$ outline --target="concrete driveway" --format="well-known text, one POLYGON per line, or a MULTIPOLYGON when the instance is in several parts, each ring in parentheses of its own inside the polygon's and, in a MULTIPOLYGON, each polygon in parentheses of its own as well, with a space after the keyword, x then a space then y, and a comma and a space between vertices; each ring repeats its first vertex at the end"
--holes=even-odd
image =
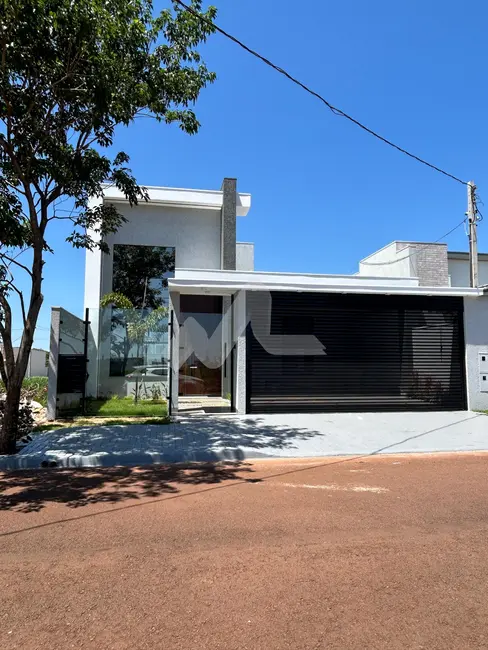
POLYGON ((262 458, 298 458, 340 455, 367 455, 384 453, 488 450, 488 416, 479 413, 460 411, 456 412, 303 414, 244 416, 211 415, 182 417, 170 425, 138 425, 83 427, 64 429, 39 435, 16 456, 0 458, 0 469, 33 468, 49 463, 64 467, 138 465, 173 462, 235 460, 262 458))

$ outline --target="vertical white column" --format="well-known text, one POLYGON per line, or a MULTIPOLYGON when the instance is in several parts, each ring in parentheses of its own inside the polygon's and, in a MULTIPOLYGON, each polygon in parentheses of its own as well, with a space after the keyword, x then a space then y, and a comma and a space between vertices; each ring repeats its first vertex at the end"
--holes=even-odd
POLYGON ((60 325, 60 307, 52 307, 51 312, 50 344, 48 374, 48 388, 47 411, 47 417, 48 421, 52 421, 56 419, 57 403, 57 385, 58 365, 59 347, 60 325))
POLYGON ((235 356, 236 360, 234 370, 235 376, 234 380, 235 392, 235 404, 237 413, 242 414, 246 414, 246 332, 247 322, 246 291, 240 291, 235 294, 233 307, 234 311, 234 325, 233 340, 236 346, 236 351, 235 356))
MULTIPOLYGON (((98 387, 100 335, 100 305, 102 286, 103 260, 104 253, 97 247, 92 250, 86 250, 85 257, 84 318, 87 307, 89 310, 89 338, 87 371, 89 375, 86 388, 87 392, 87 396, 97 396, 98 392, 98 387)), ((103 202, 103 198, 94 198, 89 201, 89 208, 93 208, 99 205, 103 202)), ((100 242, 100 234, 89 229, 88 233, 96 242, 100 242)))
POLYGON ((168 347, 171 351, 171 361, 169 371, 171 375, 171 390, 172 410, 173 414, 177 414, 178 408, 179 378, 180 362, 179 324, 180 312, 180 294, 175 292, 170 292, 170 298, 169 305, 170 311, 169 318, 173 310, 173 327, 168 331, 169 338, 168 343, 168 347))

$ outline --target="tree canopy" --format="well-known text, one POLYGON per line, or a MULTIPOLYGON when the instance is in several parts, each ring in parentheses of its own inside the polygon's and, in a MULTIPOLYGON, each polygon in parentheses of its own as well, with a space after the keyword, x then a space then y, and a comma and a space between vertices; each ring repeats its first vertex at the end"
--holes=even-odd
POLYGON ((7 403, 0 442, 0 452, 5 446, 5 435, 12 440, 21 382, 25 373, 42 299, 42 271, 45 255, 51 251, 49 231, 55 219, 72 221, 73 228, 67 239, 73 246, 108 250, 104 238, 117 230, 124 220, 115 205, 91 200, 102 197, 105 182, 117 186, 132 205, 148 198, 145 189, 138 184, 128 165, 129 157, 125 151, 110 155, 117 125, 129 126, 138 117, 151 117, 160 122, 175 123, 189 135, 197 132, 199 124, 192 107, 201 92, 215 77, 202 60, 198 48, 213 30, 210 22, 199 19, 198 13, 211 21, 217 12, 212 6, 203 12, 201 0, 191 0, 192 13, 175 2, 156 15, 151 0, 0 0, 0 334, 4 348, 0 353, 0 374, 7 388, 7 403), (12 345, 12 299, 20 300, 23 330, 18 357, 14 357, 12 345), (26 273, 31 287, 28 296, 18 286, 18 273, 26 273), (55 209, 61 200, 70 200, 71 212, 62 217, 55 209))

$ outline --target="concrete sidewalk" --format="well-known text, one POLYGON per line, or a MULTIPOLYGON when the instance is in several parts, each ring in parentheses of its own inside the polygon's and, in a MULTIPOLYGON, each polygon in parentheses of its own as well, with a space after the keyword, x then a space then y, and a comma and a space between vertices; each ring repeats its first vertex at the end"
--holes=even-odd
POLYGON ((488 416, 479 413, 462 412, 301 414, 245 416, 223 416, 211 415, 186 417, 168 425, 129 425, 68 428, 40 434, 17 455, 0 457, 0 470, 36 468, 48 465, 64 467, 142 465, 163 463, 253 459, 260 458, 297 458, 339 455, 367 455, 383 453, 461 451, 488 450, 488 416))

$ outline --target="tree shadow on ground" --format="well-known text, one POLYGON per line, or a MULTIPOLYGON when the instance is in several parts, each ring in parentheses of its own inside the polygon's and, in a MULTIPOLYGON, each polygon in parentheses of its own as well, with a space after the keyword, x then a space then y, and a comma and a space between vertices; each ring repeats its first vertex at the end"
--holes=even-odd
POLYGON ((272 423, 260 417, 229 418, 207 415, 203 417, 191 416, 170 425, 106 425, 68 428, 41 434, 50 437, 34 439, 32 451, 26 448, 26 454, 39 455, 39 464, 66 454, 80 457, 97 456, 106 467, 62 469, 27 469, 0 474, 0 510, 13 510, 19 512, 38 512, 49 502, 60 503, 72 508, 98 503, 116 504, 125 501, 178 493, 183 485, 217 484, 227 481, 245 481, 252 468, 244 460, 252 449, 254 456, 271 457, 274 450, 296 447, 299 441, 321 435, 318 431, 272 423), (36 445, 41 443, 44 451, 35 451, 36 445))
POLYGON ((125 501, 136 501, 142 498, 151 498, 179 493, 182 485, 214 485, 229 481, 254 481, 247 477, 252 470, 248 463, 234 462, 236 463, 218 463, 133 467, 27 470, 11 472, 0 475, 0 510, 11 510, 25 513, 38 512, 49 503, 59 503, 73 509, 97 503, 116 504, 125 501))
MULTIPOLYGON (((254 457, 267 457, 275 455, 275 450, 296 448, 300 442, 323 434, 310 428, 273 424, 261 417, 229 418, 207 415, 202 417, 190 416, 169 425, 138 424, 120 425, 101 424, 97 426, 66 428, 51 432, 48 447, 39 439, 48 456, 52 448, 52 453, 84 456, 106 454, 107 465, 128 464, 128 455, 139 459, 131 464, 143 465, 158 462, 217 462, 223 460, 239 461, 244 459, 246 450, 252 450, 254 457)), ((33 442, 23 453, 28 455, 36 449, 33 442)))

